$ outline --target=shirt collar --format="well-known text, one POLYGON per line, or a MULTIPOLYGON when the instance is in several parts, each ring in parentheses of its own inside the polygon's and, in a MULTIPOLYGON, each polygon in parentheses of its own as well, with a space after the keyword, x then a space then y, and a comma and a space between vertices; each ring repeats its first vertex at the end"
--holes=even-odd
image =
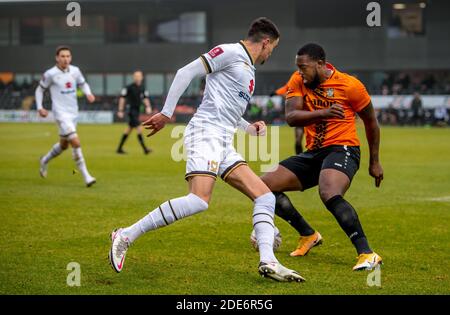
POLYGON ((243 41, 241 40, 239 43, 243 48, 247 54, 250 60, 252 65, 256 64, 255 63, 252 57, 243 41))
POLYGON ((61 68, 57 65, 56 66, 60 71, 64 73, 69 72, 70 72, 70 66, 68 66, 65 70, 61 68))

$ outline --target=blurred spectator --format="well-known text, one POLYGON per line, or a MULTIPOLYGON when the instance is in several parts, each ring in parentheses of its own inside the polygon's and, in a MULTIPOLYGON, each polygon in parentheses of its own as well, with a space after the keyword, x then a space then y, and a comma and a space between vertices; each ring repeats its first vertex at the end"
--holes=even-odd
POLYGON ((405 94, 408 92, 410 84, 410 79, 409 75, 403 72, 401 73, 400 73, 396 80, 396 84, 398 87, 398 91, 401 92, 397 94, 405 94))
POLYGON ((367 86, 371 87, 370 92, 371 94, 392 95, 403 95, 412 93, 414 91, 420 91, 421 94, 450 94, 450 74, 448 70, 436 71, 414 71, 391 72, 389 73, 385 72, 382 80, 378 80, 376 76, 372 76, 372 82, 365 82, 367 86))
POLYGON ((388 108, 385 113, 385 117, 384 122, 385 123, 389 125, 396 125, 398 120, 398 113, 393 104, 389 104, 388 108))
POLYGON ((421 88, 422 92, 428 92, 428 94, 431 94, 434 88, 436 81, 433 75, 434 74, 429 74, 422 82, 421 88))
POLYGON ((449 119, 449 115, 446 107, 444 106, 438 106, 440 107, 436 107, 434 111, 434 125, 441 127, 447 126, 449 119))
POLYGON ((411 102, 410 106, 412 113, 412 124, 417 126, 418 125, 422 125, 423 121, 423 107, 421 98, 419 93, 415 91, 413 100, 411 102))

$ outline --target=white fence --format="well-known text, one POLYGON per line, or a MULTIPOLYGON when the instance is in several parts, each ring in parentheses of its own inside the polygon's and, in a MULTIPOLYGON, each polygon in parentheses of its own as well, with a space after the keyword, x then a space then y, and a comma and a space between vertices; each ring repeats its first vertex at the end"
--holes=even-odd
MULTIPOLYGON (((383 109, 388 108, 391 103, 394 108, 401 109, 406 109, 410 108, 410 105, 414 95, 371 95, 372 103, 375 109, 383 109)), ((422 104, 424 109, 430 109, 439 107, 443 106, 450 109, 450 95, 421 95, 422 104)), ((274 97, 260 95, 252 96, 251 103, 256 104, 260 107, 264 108, 268 106, 271 102, 275 109, 281 109, 283 103, 281 96, 272 96, 274 97)))
MULTIPOLYGON (((0 110, 0 122, 54 122, 54 118, 53 113, 49 110, 49 115, 45 118, 40 117, 37 111, 15 110, 0 110)), ((78 117, 78 123, 85 124, 109 124, 113 123, 113 112, 109 111, 80 111, 78 117)))

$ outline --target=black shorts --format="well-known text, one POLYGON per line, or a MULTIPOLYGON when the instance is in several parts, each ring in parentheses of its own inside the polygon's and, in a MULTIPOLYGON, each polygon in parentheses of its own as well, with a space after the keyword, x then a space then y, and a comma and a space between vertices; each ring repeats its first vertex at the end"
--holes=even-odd
POLYGON ((322 169, 335 169, 342 172, 348 176, 351 181, 359 168, 360 162, 360 151, 359 146, 351 146, 333 145, 315 150, 307 151, 291 157, 280 162, 280 164, 288 169, 296 175, 302 185, 303 190, 305 190, 318 185, 319 176, 322 169))
POLYGON ((128 125, 133 128, 134 128, 140 125, 139 116, 139 112, 130 112, 128 116, 129 116, 128 125))

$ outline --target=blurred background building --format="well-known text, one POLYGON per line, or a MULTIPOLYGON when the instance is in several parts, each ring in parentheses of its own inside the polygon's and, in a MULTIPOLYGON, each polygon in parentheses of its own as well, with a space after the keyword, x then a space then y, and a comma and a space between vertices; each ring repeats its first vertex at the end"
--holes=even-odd
MULTIPOLYGON (((255 96, 247 112, 249 117, 260 117, 283 123, 283 105, 280 99, 267 97, 277 88, 285 84, 295 69, 294 58, 298 49, 305 43, 316 42, 324 46, 329 61, 342 71, 355 75, 364 83, 371 94, 382 123, 403 124, 435 123, 435 111, 441 114, 446 110, 448 120, 450 85, 450 41, 448 40, 450 1, 440 0, 418 0, 378 1, 381 7, 381 27, 369 27, 366 22, 368 0, 278 0, 235 0, 219 1, 197 0, 135 0, 129 1, 77 1, 81 6, 81 26, 68 26, 66 20, 68 13, 66 6, 71 1, 0 1, 0 109, 33 109, 35 87, 43 72, 54 64, 54 48, 62 44, 71 45, 73 54, 73 63, 81 68, 98 99, 94 106, 85 104, 84 99, 80 97, 80 108, 115 111, 120 88, 131 82, 131 74, 137 68, 145 72, 145 83, 156 110, 161 108, 176 70, 218 44, 237 41, 244 38, 249 24, 256 17, 267 16, 277 24, 282 34, 280 44, 267 64, 257 67, 255 96), (418 101, 412 106, 415 92, 420 93, 418 101)), ((193 82, 180 102, 179 114, 187 119, 201 99, 203 82, 199 79, 193 82)))

